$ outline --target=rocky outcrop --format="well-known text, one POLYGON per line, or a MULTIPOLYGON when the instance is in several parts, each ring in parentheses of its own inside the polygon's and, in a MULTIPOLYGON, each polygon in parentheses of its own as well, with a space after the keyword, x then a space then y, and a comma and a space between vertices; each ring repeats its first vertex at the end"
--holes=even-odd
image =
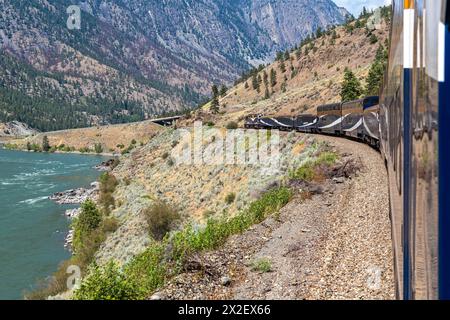
POLYGON ((26 124, 21 122, 15 121, 11 121, 13 122, 4 123, 0 123, 0 137, 23 137, 32 135, 37 133, 38 131, 34 129, 33 129, 26 124))
POLYGON ((96 199, 98 195, 99 190, 99 186, 98 182, 91 183, 91 188, 87 189, 85 188, 73 189, 62 192, 58 192, 49 197, 50 200, 54 201, 58 204, 80 204, 84 203, 87 199, 96 199))
POLYGON ((268 34, 272 40, 280 50, 298 44, 299 40, 313 33, 319 28, 325 29, 334 25, 342 24, 350 13, 346 9, 338 7, 333 1, 327 0, 285 0, 281 1, 263 0, 247 0, 242 2, 244 3, 244 11, 250 22, 256 24, 268 34))

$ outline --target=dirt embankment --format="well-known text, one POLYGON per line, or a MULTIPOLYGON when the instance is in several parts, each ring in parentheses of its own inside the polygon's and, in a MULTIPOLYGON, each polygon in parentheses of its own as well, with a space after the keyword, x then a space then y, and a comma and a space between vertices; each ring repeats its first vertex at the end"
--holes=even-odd
POLYGON ((340 171, 334 172, 337 176, 315 186, 297 185, 298 190, 307 188, 309 196, 305 198, 305 193, 301 193, 282 209, 278 218, 271 218, 241 235, 231 238, 221 250, 193 257, 185 272, 151 298, 156 299, 395 299, 388 201, 387 179, 382 159, 378 153, 365 145, 337 138, 316 136, 317 140, 328 142, 342 155, 340 171), (359 169, 355 176, 351 174, 354 169, 359 169))

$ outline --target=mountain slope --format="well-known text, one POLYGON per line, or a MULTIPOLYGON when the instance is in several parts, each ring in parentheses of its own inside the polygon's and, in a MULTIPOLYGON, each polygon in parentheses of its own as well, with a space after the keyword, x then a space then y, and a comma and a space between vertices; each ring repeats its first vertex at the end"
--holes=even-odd
POLYGON ((351 69, 364 85, 371 65, 375 59, 376 53, 380 45, 386 49, 389 25, 383 20, 379 29, 368 31, 364 20, 349 24, 349 27, 341 26, 305 44, 301 48, 290 51, 288 58, 285 56, 263 68, 255 71, 252 76, 228 90, 227 95, 219 99, 220 105, 219 112, 215 114, 211 112, 209 103, 194 113, 187 123, 197 120, 214 123, 218 126, 224 126, 230 121, 236 121, 242 125, 246 116, 253 114, 259 114, 283 116, 293 116, 304 113, 316 113, 316 107, 322 104, 337 102, 341 101, 340 92, 345 68, 351 69), (271 74, 275 75, 272 80, 271 74))
POLYGON ((330 26, 342 24, 350 13, 344 8, 337 7, 334 2, 327 0, 286 0, 282 1, 264 0, 243 0, 243 9, 251 22, 253 22, 266 31, 277 46, 282 50, 293 46, 303 39, 315 32, 319 28, 325 29, 330 26))
POLYGON ((196 105, 209 90, 212 83, 229 83, 250 66, 268 60, 276 51, 296 42, 316 28, 342 22, 345 15, 330 1, 292 0, 175 0, 171 1, 121 0, 90 0, 78 2, 82 7, 81 30, 69 30, 66 26, 67 17, 66 8, 74 2, 67 0, 41 0, 22 2, 11 0, 0 0, 0 121, 20 120, 41 130, 54 130, 95 124, 129 122, 147 118, 157 114, 172 112, 196 105), (272 8, 269 21, 263 17, 268 8, 272 8))

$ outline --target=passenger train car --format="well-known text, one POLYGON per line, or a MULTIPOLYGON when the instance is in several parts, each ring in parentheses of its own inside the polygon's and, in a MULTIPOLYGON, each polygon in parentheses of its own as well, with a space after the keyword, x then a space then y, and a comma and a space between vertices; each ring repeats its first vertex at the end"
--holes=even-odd
POLYGON ((247 119, 246 128, 258 129, 295 130, 301 132, 327 134, 350 137, 379 148, 388 169, 395 272, 398 299, 450 299, 450 199, 448 195, 450 183, 450 7, 447 0, 393 0, 389 60, 379 98, 373 97, 342 103, 330 104, 318 107, 316 115, 300 115, 294 118, 284 117, 256 117, 247 119))
POLYGON ((317 107, 317 111, 318 121, 317 125, 316 132, 320 133, 331 134, 338 134, 341 132, 342 112, 342 103, 336 103, 317 107))

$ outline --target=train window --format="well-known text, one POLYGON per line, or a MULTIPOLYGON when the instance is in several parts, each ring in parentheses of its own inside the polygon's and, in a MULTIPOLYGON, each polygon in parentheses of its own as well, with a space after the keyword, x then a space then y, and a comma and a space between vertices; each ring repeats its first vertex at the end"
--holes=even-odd
POLYGON ((364 100, 364 109, 374 106, 378 104, 379 104, 379 97, 369 97, 364 100))

